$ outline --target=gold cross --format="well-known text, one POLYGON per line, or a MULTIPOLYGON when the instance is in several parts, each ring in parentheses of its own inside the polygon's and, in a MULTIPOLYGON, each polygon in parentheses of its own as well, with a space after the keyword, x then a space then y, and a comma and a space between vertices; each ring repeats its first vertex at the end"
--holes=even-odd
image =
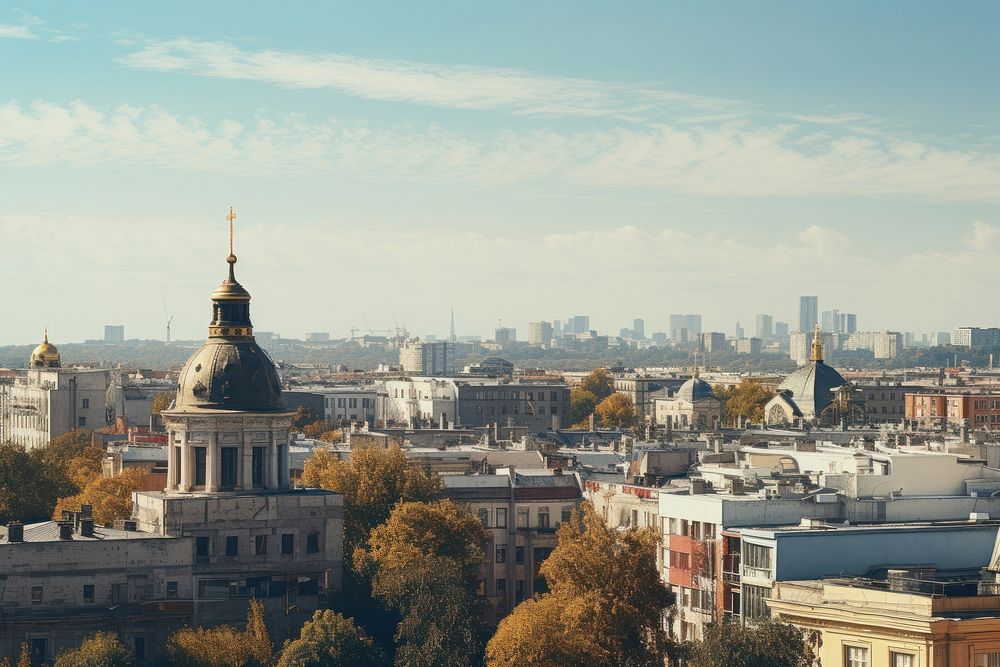
POLYGON ((227 215, 227 219, 229 223, 229 231, 230 251, 230 255, 234 255, 233 248, 233 223, 236 218, 236 214, 231 206, 227 215))

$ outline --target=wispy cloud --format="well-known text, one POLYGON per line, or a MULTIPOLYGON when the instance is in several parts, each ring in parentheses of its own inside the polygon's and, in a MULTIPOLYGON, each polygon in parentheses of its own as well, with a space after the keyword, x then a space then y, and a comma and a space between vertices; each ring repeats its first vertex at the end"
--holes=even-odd
POLYGON ((761 128, 744 122, 702 127, 659 125, 578 132, 546 130, 504 131, 497 133, 457 133, 434 126, 380 126, 338 119, 310 120, 298 115, 225 119, 215 122, 177 115, 161 108, 122 106, 105 111, 79 101, 66 106, 41 102, 26 106, 12 102, 0 107, 0 165, 49 165, 145 164, 179 170, 321 177, 333 174, 367 178, 437 180, 451 182, 557 184, 610 188, 646 188, 690 195, 732 197, 835 195, 862 196, 904 195, 924 200, 1000 201, 1000 155, 985 148, 949 148, 886 136, 818 135, 805 138, 793 124, 761 128))
POLYGON ((362 58, 338 53, 309 53, 268 49, 248 50, 229 43, 176 39, 146 43, 141 49, 121 58, 121 62, 133 68, 228 79, 261 81, 289 88, 308 89, 329 89, 366 99, 403 102, 457 109, 500 110, 520 115, 636 118, 671 108, 705 109, 733 109, 747 105, 730 100, 663 90, 649 86, 614 83, 578 78, 541 75, 521 69, 427 63, 399 60, 362 58))
POLYGON ((0 24, 0 38, 19 39, 28 40, 37 39, 37 35, 32 30, 30 26, 5 24, 0 24))

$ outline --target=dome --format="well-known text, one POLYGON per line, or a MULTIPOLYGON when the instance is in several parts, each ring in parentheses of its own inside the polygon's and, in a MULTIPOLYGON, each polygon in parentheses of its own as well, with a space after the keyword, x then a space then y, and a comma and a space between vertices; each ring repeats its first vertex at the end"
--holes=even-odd
POLYGON ((779 386, 779 391, 789 392, 793 401, 805 415, 813 418, 819 416, 836 398, 834 390, 848 383, 837 370, 825 364, 822 360, 818 360, 801 367, 788 376, 779 386))
POLYGON ((682 384, 678 390, 676 395, 680 398, 692 403, 708 398, 717 398, 709 383, 697 377, 693 377, 682 384))
POLYGON ((61 359, 57 347, 49 343, 46 329, 43 342, 36 346, 31 355, 29 363, 29 368, 58 368, 61 364, 61 359))

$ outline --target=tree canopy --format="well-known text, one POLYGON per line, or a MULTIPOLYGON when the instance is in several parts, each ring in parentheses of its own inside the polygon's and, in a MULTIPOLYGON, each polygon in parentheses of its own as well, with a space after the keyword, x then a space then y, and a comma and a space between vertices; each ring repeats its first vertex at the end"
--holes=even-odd
POLYGON ((78 648, 61 653, 55 661, 54 667, 131 667, 135 661, 131 650, 122 643, 116 634, 109 632, 100 632, 85 639, 78 648))
POLYGON ((705 627, 703 640, 692 645, 689 651, 688 662, 693 667, 811 667, 814 661, 813 653, 800 630, 792 625, 770 619, 756 624, 746 626, 736 623, 714 623, 705 627))
POLYGON ((580 387, 573 387, 570 392, 571 421, 575 425, 582 425, 594 411, 597 404, 597 398, 592 392, 580 387))
POLYGON ((723 401, 724 407, 723 419, 726 423, 733 424, 741 417, 747 418, 754 422, 762 422, 764 418, 764 408, 767 402, 776 394, 757 380, 744 379, 737 385, 727 388, 719 386, 713 387, 713 391, 719 399, 723 401))
POLYGON ((381 650, 376 646, 371 638, 349 618, 329 610, 316 610, 312 619, 304 624, 297 639, 286 641, 276 667, 377 667, 384 664, 385 658, 381 650))
POLYGON ((183 667, 269 667, 273 660, 273 647, 263 617, 263 604, 257 600, 250 600, 245 629, 239 630, 230 626, 220 626, 208 629, 202 628, 184 628, 170 635, 167 641, 167 650, 171 663, 183 667))
POLYGON ((609 371, 604 368, 597 368, 581 380, 580 385, 581 389, 591 392, 595 396, 597 403, 611 395, 614 391, 613 379, 609 371))
POLYGON ((631 398, 623 394, 614 393, 603 400, 596 406, 595 410, 599 417, 601 426, 607 428, 624 428, 632 425, 635 420, 635 407, 631 398))
POLYGON ((77 511, 84 505, 91 505, 95 522, 101 524, 113 524, 115 520, 130 518, 132 511, 132 493, 143 488, 146 472, 143 468, 127 468, 117 475, 110 477, 99 475, 92 478, 79 493, 59 499, 54 510, 53 517, 59 519, 62 510, 77 511))
POLYGON ((487 664, 491 667, 510 667, 525 665, 547 667, 568 664, 662 665, 672 649, 662 625, 662 615, 673 603, 672 596, 662 582, 656 567, 657 538, 654 531, 633 529, 623 531, 610 528, 587 502, 581 510, 559 528, 557 546, 539 569, 549 585, 548 593, 522 603, 500 623, 487 648, 487 664))

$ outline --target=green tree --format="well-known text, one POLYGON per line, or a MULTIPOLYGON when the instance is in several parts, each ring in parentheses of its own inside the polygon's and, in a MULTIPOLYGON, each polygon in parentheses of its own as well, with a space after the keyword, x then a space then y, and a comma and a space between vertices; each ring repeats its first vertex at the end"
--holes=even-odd
POLYGON ((263 618, 263 604, 256 600, 251 600, 244 630, 239 630, 230 626, 220 626, 208 629, 202 628, 184 628, 170 635, 167 641, 167 652, 171 663, 180 667, 267 667, 273 663, 273 648, 263 618))
POLYGON ((624 394, 614 393, 603 400, 596 406, 595 410, 599 417, 601 426, 608 428, 625 428, 632 425, 635 420, 635 408, 632 399, 624 394))
POLYGON ((513 667, 517 665, 557 666, 565 664, 662 665, 674 650, 662 625, 662 615, 674 603, 671 595, 659 577, 656 566, 657 535, 651 530, 619 530, 610 528, 588 503, 559 528, 557 546, 539 569, 549 585, 549 592, 519 605, 499 625, 487 648, 487 664, 491 667, 513 667))
POLYGON ((134 657, 130 649, 123 644, 115 633, 107 632, 100 632, 83 640, 79 648, 61 653, 54 662, 54 667, 131 667, 134 661, 134 657))
POLYGON ((596 398, 597 403, 603 400, 614 392, 613 378, 608 370, 604 368, 597 368, 581 380, 580 386, 583 390, 591 392, 596 398))
POLYGON ((814 661, 812 649, 805 640, 802 632, 794 626, 771 619, 752 625, 745 626, 735 623, 714 623, 705 627, 703 640, 694 644, 690 649, 688 663, 694 667, 810 667, 814 661))
POLYGON ((740 417, 748 418, 754 422, 762 422, 764 418, 764 408, 767 402, 776 394, 757 380, 744 379, 737 385, 728 388, 718 387, 713 387, 713 391, 719 399, 723 401, 724 407, 723 420, 729 424, 735 424, 740 417))
POLYGON ((60 490, 65 487, 52 477, 53 470, 47 467, 39 449, 29 453, 11 444, 0 446, 0 522, 6 523, 12 520, 19 520, 26 523, 46 520, 51 517, 60 490))
POLYGON ((411 667, 463 667, 481 662, 486 631, 485 602, 478 594, 487 533, 478 519, 467 510, 449 501, 439 501, 432 503, 403 503, 395 508, 387 521, 372 531, 367 549, 358 549, 355 554, 355 562, 371 575, 373 594, 401 612, 401 620, 397 628, 396 664, 411 667))
POLYGON ((585 422, 594 411, 597 403, 597 398, 592 392, 580 387, 575 387, 571 389, 570 396, 571 417, 573 425, 579 425, 585 422))
POLYGON ((316 610, 312 619, 303 625, 298 639, 286 641, 276 667, 378 667, 385 664, 385 656, 368 635, 349 618, 329 610, 316 610))

